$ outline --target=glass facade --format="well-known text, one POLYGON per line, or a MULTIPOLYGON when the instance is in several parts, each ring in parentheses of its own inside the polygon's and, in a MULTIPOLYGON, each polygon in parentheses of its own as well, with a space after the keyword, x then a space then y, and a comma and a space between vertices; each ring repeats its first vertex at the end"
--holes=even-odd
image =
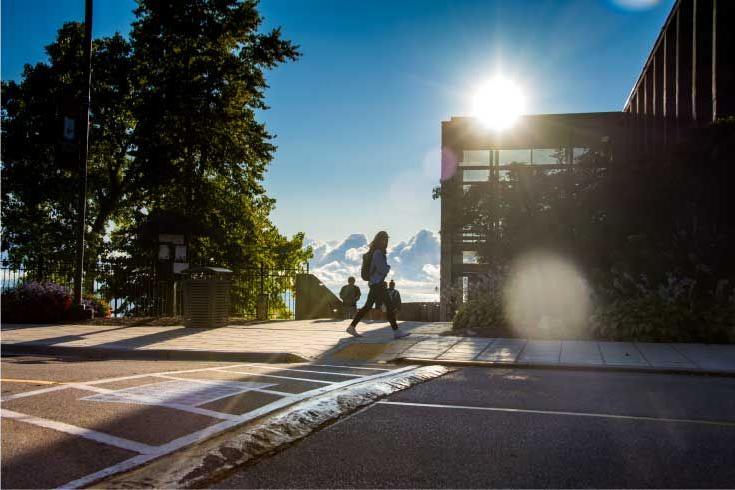
POLYGON ((462 160, 459 165, 466 166, 487 166, 491 165, 492 161, 491 157, 492 155, 490 150, 464 150, 462 153, 462 160))
POLYGON ((554 149, 532 149, 532 163, 535 165, 545 165, 566 164, 566 152, 564 148, 558 148, 554 149))
POLYGON ((499 150, 499 165, 508 165, 516 163, 519 164, 531 164, 531 149, 522 149, 518 150, 514 149, 512 150, 499 150))
POLYGON ((488 169, 484 169, 482 170, 463 170, 463 182, 488 182, 490 173, 488 169))

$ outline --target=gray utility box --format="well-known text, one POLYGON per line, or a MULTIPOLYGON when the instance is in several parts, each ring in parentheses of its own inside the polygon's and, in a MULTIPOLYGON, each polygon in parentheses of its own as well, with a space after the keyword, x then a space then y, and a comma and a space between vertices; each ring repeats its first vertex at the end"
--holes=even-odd
POLYGON ((188 327, 198 327, 207 328, 222 327, 227 325, 230 305, 230 295, 232 271, 228 269, 217 267, 194 267, 182 271, 183 281, 184 324, 188 327))

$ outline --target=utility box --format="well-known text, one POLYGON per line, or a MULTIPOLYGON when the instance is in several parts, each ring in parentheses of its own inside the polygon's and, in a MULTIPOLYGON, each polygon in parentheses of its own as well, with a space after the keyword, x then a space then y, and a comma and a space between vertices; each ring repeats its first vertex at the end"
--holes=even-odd
POLYGON ((212 328, 226 326, 228 321, 230 305, 230 292, 232 280, 232 270, 218 267, 194 267, 182 271, 183 281, 182 286, 183 290, 184 322, 186 327, 212 328))

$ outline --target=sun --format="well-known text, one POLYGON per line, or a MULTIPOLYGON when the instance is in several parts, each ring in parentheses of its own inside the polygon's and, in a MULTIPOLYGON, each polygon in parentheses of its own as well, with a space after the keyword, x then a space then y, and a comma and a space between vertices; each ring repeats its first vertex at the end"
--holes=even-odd
POLYGON ((511 127, 523 112, 525 107, 525 98, 519 86, 512 81, 498 77, 485 82, 477 91, 474 96, 472 108, 474 117, 478 118, 485 126, 497 130, 502 130, 511 127))

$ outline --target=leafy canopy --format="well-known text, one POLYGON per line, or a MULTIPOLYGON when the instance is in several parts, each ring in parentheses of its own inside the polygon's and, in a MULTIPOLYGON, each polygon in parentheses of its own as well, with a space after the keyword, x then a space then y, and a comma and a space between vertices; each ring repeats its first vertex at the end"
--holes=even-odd
MULTIPOLYGON (((174 212, 183 215, 198 235, 190 247, 190 261, 240 268, 250 265, 290 266, 307 258, 302 249, 303 233, 289 239, 280 234, 268 217, 276 202, 267 196, 262 181, 276 148, 265 126, 257 120, 257 111, 265 110, 266 71, 300 56, 296 46, 282 38, 280 29, 260 33, 262 21, 255 1, 227 0, 184 0, 178 1, 140 0, 129 41, 118 34, 94 41, 93 58, 87 235, 90 261, 115 251, 139 258, 155 252, 137 240, 137 230, 152 214, 174 212)), ((13 260, 72 260, 74 250, 73 233, 78 174, 75 168, 64 168, 57 160, 54 148, 59 131, 58 106, 63 95, 79 95, 81 87, 83 25, 69 22, 60 28, 56 41, 47 47, 48 62, 26 67, 21 82, 3 82, 3 248, 13 260)))

